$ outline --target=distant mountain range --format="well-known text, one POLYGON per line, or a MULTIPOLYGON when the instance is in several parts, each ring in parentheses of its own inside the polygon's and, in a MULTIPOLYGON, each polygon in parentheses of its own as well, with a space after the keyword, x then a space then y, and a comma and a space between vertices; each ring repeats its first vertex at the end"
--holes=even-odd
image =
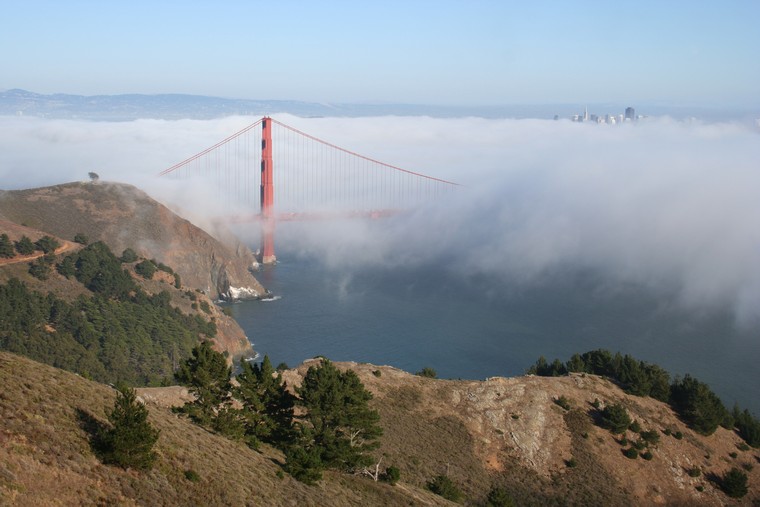
POLYGON ((163 94, 151 95, 137 94, 84 96, 80 95, 58 94, 45 95, 19 89, 12 89, 0 92, 0 115, 28 116, 63 119, 79 119, 109 121, 127 121, 141 118, 156 119, 209 119, 235 115, 258 116, 279 113, 287 113, 303 117, 335 116, 340 117, 385 116, 389 115, 404 116, 458 117, 469 116, 488 118, 553 118, 556 113, 561 117, 568 117, 578 111, 578 105, 523 105, 501 106, 439 106, 404 104, 332 104, 285 100, 264 100, 232 99, 197 95, 175 94, 163 94))
POLYGON ((738 109, 710 108, 700 106, 665 104, 550 104, 455 106, 407 104, 321 103, 288 100, 264 100, 236 99, 184 94, 158 94, 154 95, 136 94, 82 96, 67 94, 41 94, 19 89, 0 91, 0 116, 29 116, 46 118, 112 121, 125 121, 139 119, 211 119, 234 115, 257 116, 280 113, 287 113, 303 117, 329 116, 333 117, 394 116, 426 116, 444 118, 462 117, 499 118, 568 118, 583 111, 584 107, 599 114, 619 114, 628 106, 636 107, 638 113, 648 115, 668 115, 678 118, 696 117, 707 120, 717 120, 757 118, 760 114, 757 108, 738 109))

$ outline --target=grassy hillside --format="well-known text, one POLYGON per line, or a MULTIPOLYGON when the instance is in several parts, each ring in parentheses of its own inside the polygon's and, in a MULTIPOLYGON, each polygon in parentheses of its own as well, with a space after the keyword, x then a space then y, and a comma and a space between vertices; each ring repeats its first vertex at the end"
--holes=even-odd
POLYGON ((203 430, 165 408, 149 405, 151 423, 161 431, 156 449, 160 457, 154 469, 146 474, 101 464, 90 449, 88 428, 106 421, 105 411, 113 406, 116 391, 106 386, 8 353, 0 353, 0 505, 33 505, 290 505, 337 506, 364 505, 440 505, 440 497, 404 485, 392 486, 357 477, 327 473, 325 480, 316 487, 305 486, 286 475, 278 476, 280 455, 266 448, 261 453, 203 430), (196 483, 185 477, 188 470, 196 472, 200 478, 196 483))
MULTIPOLYGON (((306 486, 281 473, 282 454, 264 445, 260 452, 197 427, 169 410, 178 388, 148 388, 139 390, 149 409, 151 423, 161 431, 156 448, 159 458, 152 472, 140 473, 101 464, 89 446, 92 428, 105 422, 105 412, 113 406, 114 389, 6 352, 0 357, 0 505, 260 505, 449 505, 447 501, 423 488, 436 475, 445 474, 465 493, 464 505, 483 505, 490 488, 501 487, 522 505, 757 505, 760 479, 760 455, 742 446, 739 436, 721 428, 708 437, 693 433, 660 401, 627 395, 609 381, 596 376, 494 378, 482 382, 438 380, 418 377, 390 367, 338 362, 339 367, 353 369, 374 396, 372 403, 380 412, 384 434, 375 457, 401 469, 401 481, 394 486, 331 471, 315 486, 306 486), (636 432, 614 435, 596 424, 594 401, 623 404, 642 428, 657 430, 660 442, 650 447, 653 459, 630 459, 623 454, 622 436, 633 442, 636 432), (719 489, 718 478, 732 466, 748 470, 750 492, 740 500, 732 500, 719 489), (566 398, 568 409, 555 402, 560 395, 566 398), (197 474, 198 481, 187 479, 189 470, 197 474)), ((289 386, 298 385, 309 363, 284 373, 289 386)))

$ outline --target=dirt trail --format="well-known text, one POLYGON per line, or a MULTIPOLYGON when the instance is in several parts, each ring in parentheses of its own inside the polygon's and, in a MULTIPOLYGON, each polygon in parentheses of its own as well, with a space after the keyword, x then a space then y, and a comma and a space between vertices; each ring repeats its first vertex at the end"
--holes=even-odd
MULTIPOLYGON (((32 261, 43 256, 45 253, 37 251, 33 254, 24 256, 18 256, 11 258, 0 258, 0 265, 6 265, 32 261)), ((76 244, 65 240, 58 240, 63 243, 59 248, 55 250, 55 254, 58 255, 66 252, 75 248, 76 244)))

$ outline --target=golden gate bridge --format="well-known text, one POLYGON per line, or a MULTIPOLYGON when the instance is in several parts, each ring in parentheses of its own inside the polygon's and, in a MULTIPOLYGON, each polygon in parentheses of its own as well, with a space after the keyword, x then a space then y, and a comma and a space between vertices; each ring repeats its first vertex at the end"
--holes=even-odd
POLYGON ((214 182, 219 193, 228 201, 257 211, 227 218, 232 222, 257 220, 262 222, 261 263, 273 263, 276 259, 274 249, 275 222, 281 221, 363 217, 375 218, 386 217, 443 197, 459 184, 385 163, 333 144, 269 117, 264 117, 198 153, 162 171, 159 176, 190 178, 195 177, 214 182))

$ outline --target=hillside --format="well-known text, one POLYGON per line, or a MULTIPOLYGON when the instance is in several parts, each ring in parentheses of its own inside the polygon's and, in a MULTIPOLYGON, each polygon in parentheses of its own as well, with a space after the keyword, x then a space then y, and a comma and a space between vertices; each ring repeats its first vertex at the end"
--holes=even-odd
POLYGON ((355 477, 329 473, 318 487, 305 486, 286 475, 278 477, 280 457, 272 451, 257 452, 240 443, 232 442, 200 428, 162 408, 150 405, 150 422, 161 431, 157 446, 159 457, 156 467, 149 473, 139 473, 101 464, 90 449, 88 429, 106 420, 105 410, 113 406, 115 391, 107 386, 7 353, 0 353, 0 468, 0 505, 22 506, 35 505, 258 505, 285 506, 298 505, 335 507, 357 505, 435 505, 439 497, 404 485, 394 487, 355 477), (197 483, 187 479, 185 473, 191 470, 199 475, 197 483))
MULTIPOLYGON (((452 505, 424 490, 424 484, 437 474, 446 474, 466 493, 465 505, 482 505, 491 486, 502 486, 521 505, 751 505, 759 499, 758 451, 740 451, 740 438, 721 428, 711 437, 698 436, 686 428, 664 404, 651 399, 630 396, 598 376, 492 378, 482 382, 426 379, 390 367, 338 362, 339 368, 352 368, 375 397, 372 403, 380 412, 384 433, 377 456, 401 469, 401 480, 395 487, 365 478, 330 472, 313 488, 279 473, 282 454, 264 445, 259 453, 206 431, 173 414, 167 407, 181 399, 183 388, 147 388, 138 390, 150 410, 150 421, 162 431, 157 446, 159 460, 152 472, 140 473, 103 465, 91 454, 87 428, 105 420, 105 409, 111 406, 116 395, 113 389, 8 353, 0 353, 0 421, 0 502, 4 505, 93 504, 148 505, 365 505, 452 505), (615 436, 594 424, 592 402, 597 398, 606 403, 621 402, 642 427, 659 430, 660 438, 650 461, 625 458, 615 436), (728 499, 711 479, 733 466, 752 465, 749 475, 750 493, 739 501, 728 499), (563 409, 552 400, 563 395, 570 401, 570 410, 563 409), (681 440, 663 433, 665 428, 684 432, 681 440), (184 478, 189 469, 199 474, 199 483, 184 478), (703 471, 699 477, 690 477, 688 471, 697 466, 703 471)), ((291 386, 299 383, 310 362, 284 373, 291 386)))
POLYGON ((223 244, 204 231, 178 216, 137 188, 124 184, 99 182, 95 183, 71 183, 48 187, 14 191, 0 191, 0 218, 65 239, 71 239, 78 233, 85 234, 92 241, 104 241, 118 256, 125 248, 133 248, 138 255, 172 266, 181 276, 183 285, 204 291, 210 298, 229 297, 231 288, 237 288, 252 296, 264 294, 265 290, 249 271, 257 264, 253 252, 238 242, 229 245, 223 244))

